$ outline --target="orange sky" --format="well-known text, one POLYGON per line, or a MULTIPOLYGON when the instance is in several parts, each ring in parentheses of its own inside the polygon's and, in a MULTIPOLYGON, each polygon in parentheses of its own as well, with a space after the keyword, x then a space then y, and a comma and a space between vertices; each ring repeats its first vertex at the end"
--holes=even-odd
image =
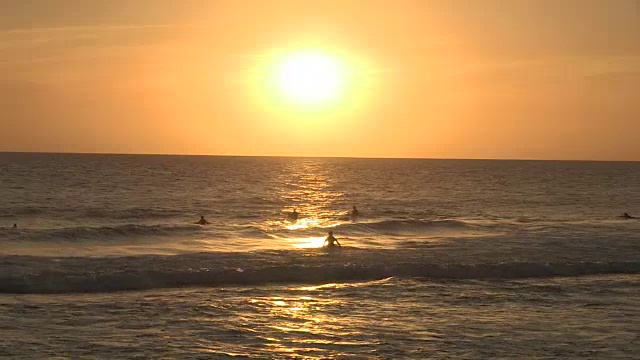
POLYGON ((635 0, 494 0, 440 1, 418 0, 307 1, 235 0, 223 1, 191 0, 42 0, 6 2, 0 15, 0 151, 24 151, 322 156, 640 160, 640 3, 635 0), (277 98, 264 83, 277 57, 303 49, 319 50, 348 60, 351 68, 347 95, 328 106, 307 108, 288 104, 277 98))

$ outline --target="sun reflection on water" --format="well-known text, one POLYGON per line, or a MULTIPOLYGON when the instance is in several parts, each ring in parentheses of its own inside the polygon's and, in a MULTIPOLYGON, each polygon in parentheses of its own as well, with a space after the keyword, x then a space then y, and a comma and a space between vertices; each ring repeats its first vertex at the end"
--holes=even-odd
POLYGON ((292 224, 286 225, 286 229, 290 230, 294 230, 307 229, 313 227, 318 227, 320 223, 319 219, 313 218, 304 218, 306 219, 301 219, 292 224))
POLYGON ((325 238, 323 237, 309 237, 307 238, 298 238, 294 239, 294 244, 292 245, 296 248, 301 249, 322 248, 325 238))
POLYGON ((347 304, 342 300, 334 298, 327 298, 323 293, 313 292, 318 296, 311 296, 302 288, 293 288, 289 290, 303 292, 303 296, 289 296, 285 297, 273 296, 254 297, 249 302, 264 318, 272 320, 264 323, 266 335, 261 338, 267 341, 265 345, 273 352, 287 356, 286 354, 304 354, 310 358, 320 358, 320 353, 325 355, 321 357, 326 358, 326 347, 343 346, 371 346, 371 341, 361 339, 361 332, 353 327, 353 323, 359 323, 358 319, 345 314, 343 310, 347 304))
POLYGON ((337 306, 341 303, 338 300, 326 299, 305 296, 292 298, 270 297, 256 298, 249 301, 256 306, 258 306, 269 312, 270 316, 282 320, 277 323, 270 324, 269 326, 274 329, 285 332, 290 332, 314 334, 320 335, 326 332, 318 325, 335 321, 326 315, 318 313, 319 310, 331 306, 337 306))
POLYGON ((289 230, 296 230, 335 225, 336 221, 336 212, 332 209, 332 205, 345 194, 334 190, 332 179, 327 169, 314 160, 292 161, 287 171, 283 172, 280 178, 280 185, 277 190, 284 205, 282 210, 283 214, 291 214, 295 209, 299 214, 299 218, 292 222, 284 222, 284 227, 289 230))

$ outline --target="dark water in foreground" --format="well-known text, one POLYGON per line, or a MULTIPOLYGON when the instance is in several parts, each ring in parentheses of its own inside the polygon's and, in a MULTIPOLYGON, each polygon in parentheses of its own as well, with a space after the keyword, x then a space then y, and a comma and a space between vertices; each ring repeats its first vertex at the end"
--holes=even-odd
POLYGON ((288 357, 400 358, 575 357, 628 358, 640 356, 635 329, 640 328, 640 220, 619 218, 622 212, 640 215, 640 163, 262 158, 25 154, 0 154, 0 294, 0 325, 9 335, 0 340, 0 356, 19 357, 190 357, 232 356, 267 358, 288 357), (333 230, 346 248, 330 254, 318 248, 328 230, 333 230), (206 227, 192 224, 202 214, 212 223, 206 227), (348 211, 356 203, 362 215, 351 219, 348 211), (296 222, 286 217, 294 208, 302 215, 296 222))

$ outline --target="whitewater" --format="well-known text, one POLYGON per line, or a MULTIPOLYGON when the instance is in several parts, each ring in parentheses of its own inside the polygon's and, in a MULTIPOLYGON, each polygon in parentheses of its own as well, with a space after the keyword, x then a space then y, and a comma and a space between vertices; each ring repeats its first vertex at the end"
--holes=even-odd
POLYGON ((0 356, 18 358, 49 357, 93 357, 410 358, 559 357, 632 358, 640 355, 636 328, 640 328, 640 220, 621 218, 623 212, 640 216, 640 163, 602 162, 281 158, 0 153, 0 325, 9 335, 0 340, 0 356), (326 251, 319 247, 330 229, 344 246, 341 251, 326 251), (203 226, 193 224, 203 215, 211 224, 203 226), (353 205, 361 211, 358 217, 349 216, 353 205), (294 208, 300 215, 296 221, 288 217, 294 208))

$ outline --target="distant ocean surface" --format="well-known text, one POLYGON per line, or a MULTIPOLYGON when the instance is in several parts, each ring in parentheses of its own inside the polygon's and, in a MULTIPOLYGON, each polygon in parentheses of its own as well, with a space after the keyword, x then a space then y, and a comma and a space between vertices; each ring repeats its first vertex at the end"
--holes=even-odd
POLYGON ((622 219, 623 212, 640 217, 640 163, 608 162, 294 158, 44 154, 0 153, 0 357, 21 358, 137 358, 382 358, 640 358, 640 219, 622 219), (319 248, 330 229, 344 247, 331 253, 319 248), (202 215, 211 223, 203 226, 194 224, 202 215), (354 219, 349 212, 355 204, 361 214, 354 219), (300 215, 296 221, 287 217, 295 208, 300 215))

